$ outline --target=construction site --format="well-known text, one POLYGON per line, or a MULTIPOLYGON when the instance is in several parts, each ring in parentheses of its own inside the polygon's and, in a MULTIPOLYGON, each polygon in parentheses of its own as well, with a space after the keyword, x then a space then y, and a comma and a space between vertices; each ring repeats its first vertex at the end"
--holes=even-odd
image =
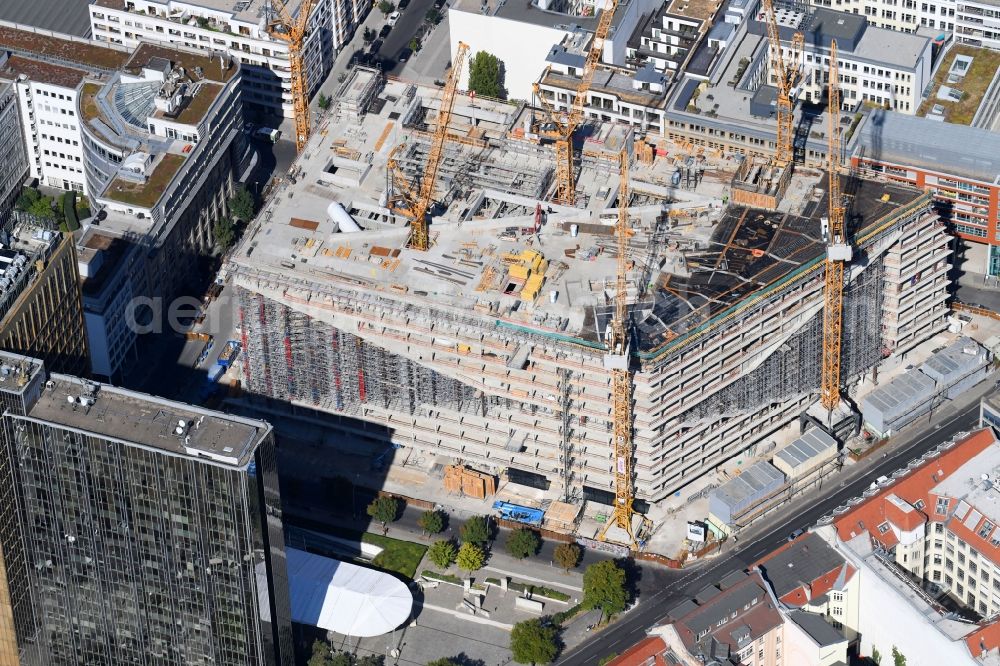
POLYGON ((340 440, 381 450, 392 443, 394 465, 421 460, 421 472, 442 482, 447 465, 459 464, 539 490, 541 501, 592 502, 613 507, 624 500, 654 505, 809 412, 841 438, 837 423, 852 423, 852 386, 945 328, 949 239, 923 192, 834 172, 843 194, 845 232, 853 251, 842 281, 842 336, 833 402, 819 402, 824 366, 824 289, 830 261, 830 174, 798 167, 782 186, 782 196, 770 210, 731 203, 740 159, 634 134, 628 126, 590 123, 586 137, 575 136, 573 205, 555 203, 560 184, 553 145, 537 131, 545 111, 527 106, 456 95, 450 80, 445 90, 383 79, 377 71, 356 67, 337 96, 336 109, 318 129, 225 268, 238 294, 244 381, 250 393, 330 414, 340 440), (614 368, 629 371, 631 452, 624 457, 616 425, 614 368), (608 348, 620 294, 627 333, 617 348, 608 348), (412 201, 426 188, 426 214, 414 218, 412 201), (414 245, 423 225, 427 249, 414 245))

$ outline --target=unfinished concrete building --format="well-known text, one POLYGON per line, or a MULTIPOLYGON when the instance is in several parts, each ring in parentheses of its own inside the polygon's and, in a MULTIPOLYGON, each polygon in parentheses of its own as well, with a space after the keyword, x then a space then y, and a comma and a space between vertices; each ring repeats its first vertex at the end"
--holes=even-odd
MULTIPOLYGON (((520 107, 463 98, 456 102, 446 150, 428 252, 408 250, 405 221, 383 206, 400 180, 414 177, 427 150, 426 132, 436 121, 437 91, 390 80, 359 122, 352 108, 315 135, 289 180, 247 234, 226 268, 238 291, 245 380, 250 392, 334 415, 342 436, 384 450, 386 438, 425 459, 427 470, 443 461, 469 464, 548 491, 550 497, 613 500, 610 379, 602 363, 604 330, 610 316, 616 264, 612 223, 617 205, 617 168, 598 159, 585 160, 578 183, 586 208, 568 208, 549 203, 553 166, 552 151, 530 135, 530 112, 520 107), (403 141, 403 164, 395 176, 385 168, 389 153, 403 141)), ((788 186, 786 200, 776 212, 721 204, 733 174, 707 164, 718 190, 672 188, 664 159, 631 168, 630 292, 635 369, 635 483, 638 498, 654 503, 750 448, 815 404, 820 378, 824 256, 819 220, 829 206, 821 174, 802 169, 788 186)), ((949 243, 925 193, 892 185, 847 179, 855 253, 845 288, 843 366, 844 386, 944 328, 949 243)))

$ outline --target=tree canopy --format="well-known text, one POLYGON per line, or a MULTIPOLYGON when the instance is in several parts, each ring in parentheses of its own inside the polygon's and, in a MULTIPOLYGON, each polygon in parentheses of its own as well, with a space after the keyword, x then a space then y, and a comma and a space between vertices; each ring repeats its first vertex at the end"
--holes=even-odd
POLYGON ((485 551, 479 546, 468 542, 462 544, 457 553, 456 562, 460 568, 470 572, 480 569, 485 563, 485 551))
POLYGON ((486 517, 482 516, 471 516, 462 526, 460 530, 461 539, 465 543, 470 543, 479 545, 484 544, 489 540, 491 532, 490 526, 486 517))
POLYGON ((572 543, 561 543, 554 549, 554 559, 557 564, 566 571, 577 566, 580 560, 583 551, 579 545, 572 543))
POLYGON ((389 0, 380 0, 377 6, 380 12, 385 16, 387 16, 397 9, 395 4, 389 0))
POLYGON ((224 251, 229 249, 235 241, 235 225, 230 217, 224 216, 218 219, 213 226, 213 233, 217 246, 224 251))
POLYGON ((245 187, 241 186, 235 192, 229 203, 231 213, 234 217, 245 222, 249 221, 254 217, 255 211, 255 203, 252 195, 245 187))
POLYGON ((430 547, 428 551, 428 556, 433 563, 441 568, 447 568, 455 561, 458 551, 456 545, 450 540, 440 540, 434 542, 430 547))
POLYGON ((419 523, 422 530, 429 534, 437 534, 443 531, 444 527, 444 516, 438 511, 437 510, 426 511, 420 516, 419 523))
POLYGON ((535 531, 525 528, 521 528, 512 531, 508 537, 506 544, 506 548, 509 554, 517 559, 523 559, 537 552, 541 542, 540 538, 535 531))
POLYGON ((552 662, 558 653, 557 630, 554 626, 542 624, 540 619, 531 619, 516 623, 511 630, 510 647, 515 662, 523 664, 546 664, 552 662))
POLYGON ((388 523, 396 521, 399 510, 399 501, 395 498, 387 496, 381 496, 374 499, 368 506, 366 510, 367 514, 382 525, 383 531, 387 531, 388 527, 388 523))
POLYGON ((617 564, 609 559, 589 565, 584 573, 583 590, 583 605, 590 609, 600 609, 608 617, 624 610, 628 601, 628 593, 625 586, 626 582, 626 572, 617 564))
POLYGON ((503 85, 502 62, 494 55, 484 51, 478 51, 470 62, 469 89, 482 96, 501 99, 504 95, 503 85))

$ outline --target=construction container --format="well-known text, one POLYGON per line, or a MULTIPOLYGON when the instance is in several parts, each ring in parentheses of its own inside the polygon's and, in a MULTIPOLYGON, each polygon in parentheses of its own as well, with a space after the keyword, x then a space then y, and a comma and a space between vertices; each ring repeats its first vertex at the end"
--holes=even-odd
POLYGON ((577 224, 572 224, 571 223, 570 228, 571 237, 578 237, 579 231, 579 225, 577 224))

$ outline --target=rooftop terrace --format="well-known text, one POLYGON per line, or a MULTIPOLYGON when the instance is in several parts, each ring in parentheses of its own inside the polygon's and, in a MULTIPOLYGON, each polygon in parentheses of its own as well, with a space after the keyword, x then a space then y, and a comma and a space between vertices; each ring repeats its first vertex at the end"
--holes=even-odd
POLYGON ((114 199, 123 203, 145 208, 149 208, 155 205, 181 167, 185 160, 184 155, 175 153, 167 153, 160 156, 159 161, 145 182, 141 183, 130 181, 119 176, 113 179, 104 192, 104 196, 114 199))
POLYGON ((127 390, 62 375, 51 375, 49 384, 28 414, 30 418, 123 442, 144 446, 174 454, 203 459, 230 466, 243 467, 250 463, 257 446, 268 434, 271 428, 267 423, 223 414, 127 390))

